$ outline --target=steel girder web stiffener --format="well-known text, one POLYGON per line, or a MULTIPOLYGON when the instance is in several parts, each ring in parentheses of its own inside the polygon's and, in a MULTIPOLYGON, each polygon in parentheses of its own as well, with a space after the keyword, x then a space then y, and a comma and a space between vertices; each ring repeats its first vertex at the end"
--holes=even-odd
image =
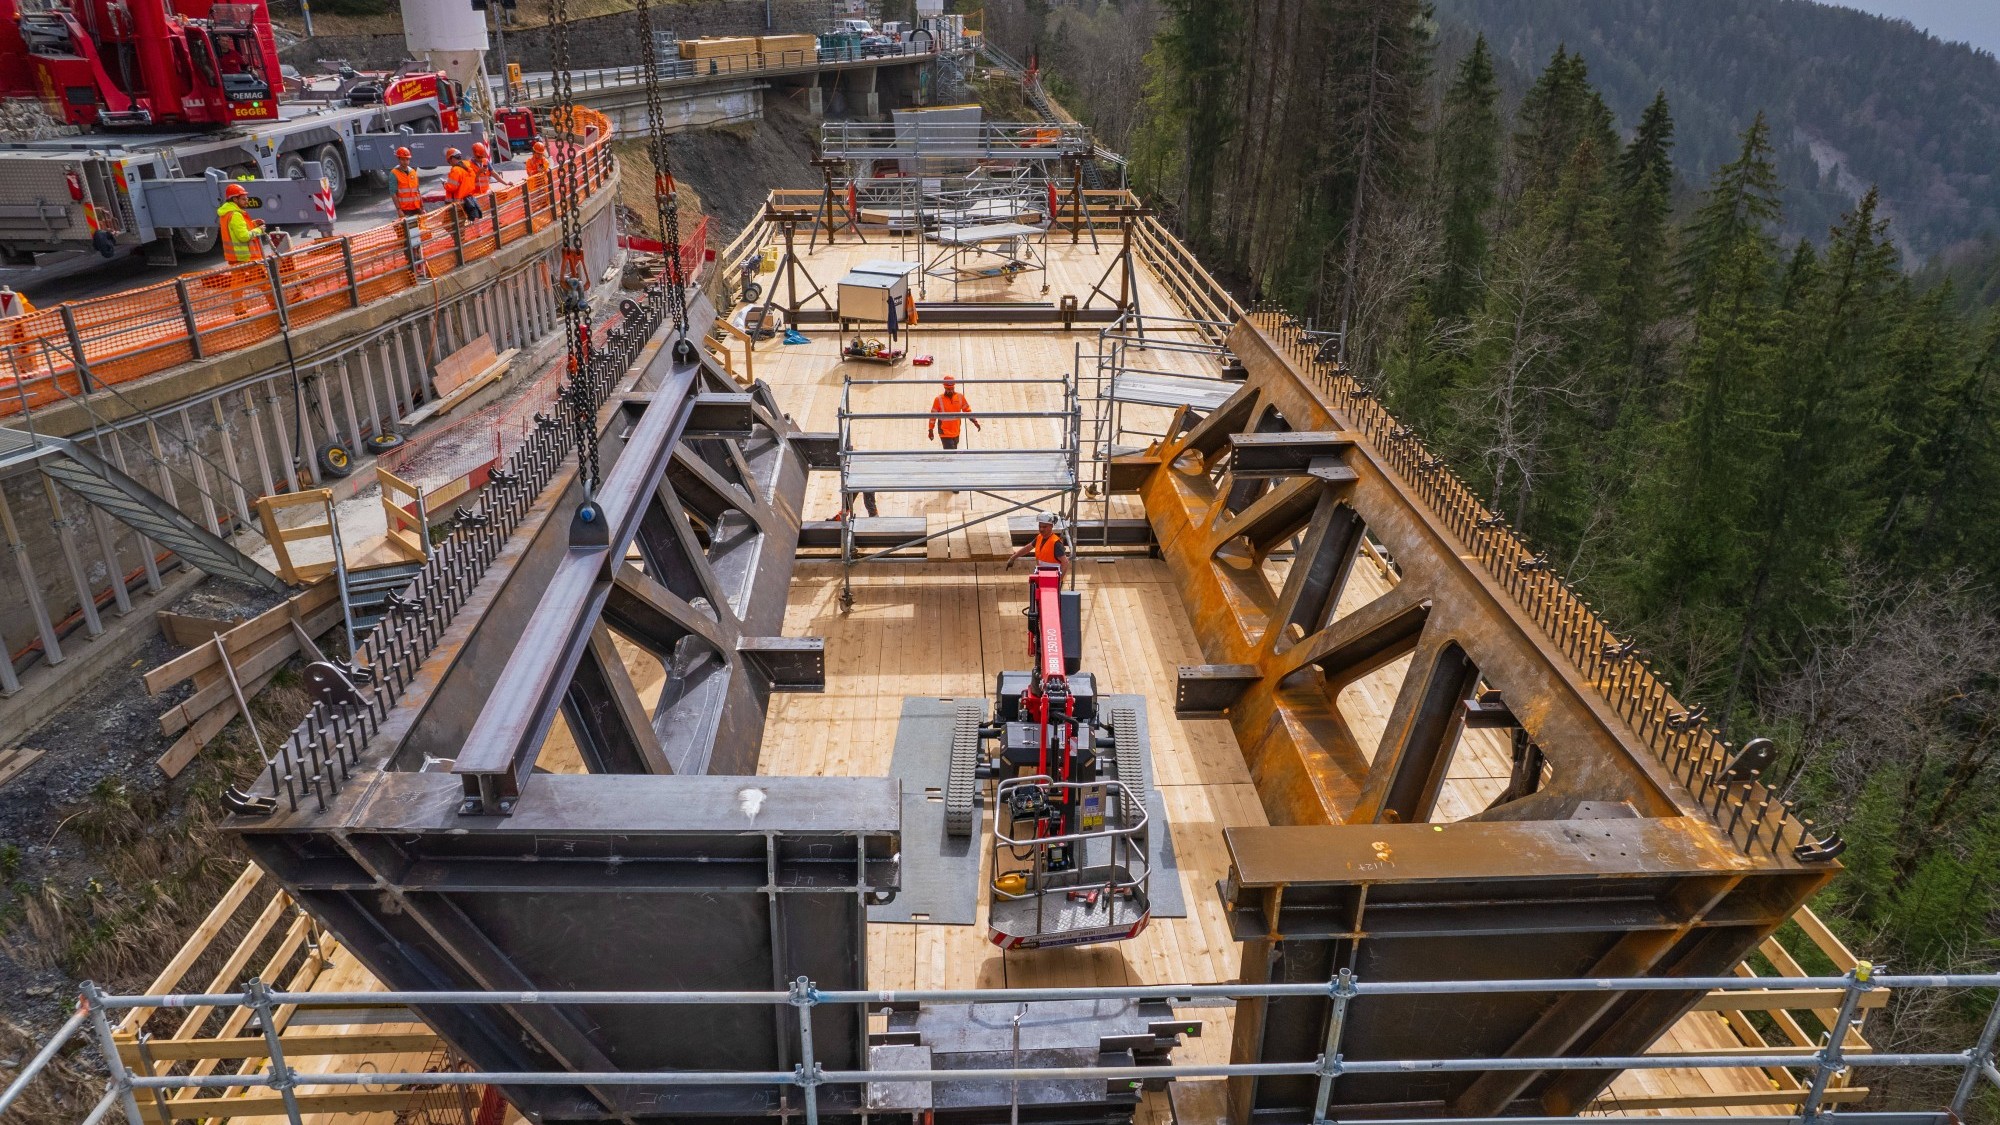
MULTIPOLYGON (((1110 476, 1137 489, 1210 664, 1181 668, 1176 712, 1229 719, 1273 826, 1228 831, 1233 867, 1221 890, 1244 951, 1243 981, 1331 981, 1344 968, 1369 981, 1725 974, 1833 875, 1824 849, 1635 655, 1357 383, 1321 360, 1285 319, 1254 313, 1229 338, 1249 377, 1230 400, 1146 452, 1117 460, 1110 476), (1448 824, 1437 806, 1467 732, 1500 737, 1513 772, 1484 805, 1448 824), (1407 660, 1378 745, 1364 746, 1341 699, 1344 687, 1407 660), (1379 567, 1386 592, 1340 612, 1358 566, 1379 567)), ((1696 993, 1607 991, 1588 995, 1378 996, 1353 1003, 1336 1049, 1350 1059, 1636 1054, 1696 1003, 1696 993)), ((1576 1113, 1613 1078, 1609 1071, 1344 1076, 1332 1085, 1331 1104, 1349 1113, 1402 1114, 1576 1113)), ((1234 1062, 1313 1060, 1326 1050, 1333 998, 1239 1004, 1234 1062)), ((1234 1079, 1235 1123, 1313 1120, 1317 1079, 1234 1079)))
MULTIPOLYGON (((422 579, 405 598, 410 638, 373 642, 379 679, 337 690, 381 693, 352 724, 344 711, 323 725, 351 742, 321 761, 296 732, 285 762, 229 823, 259 860, 389 988, 411 990, 783 990, 802 975, 830 989, 865 985, 865 905, 895 893, 900 829, 898 784, 890 779, 753 776, 770 692, 823 687, 819 640, 780 637, 805 478, 790 424, 761 385, 746 394, 710 369, 672 361, 670 324, 637 351, 638 381, 599 411, 597 518, 580 520, 581 485, 557 438, 538 433, 502 474, 508 489, 546 477, 531 496, 497 492, 470 534, 490 536, 476 580, 422 579), (587 773, 555 773, 537 765, 559 714, 587 773), (658 680, 634 673, 619 649, 636 648, 658 665, 658 680), (456 612, 433 616, 430 599, 443 598, 456 612), (300 801, 292 778, 313 775, 300 801)), ((803 1057, 796 1014, 785 1006, 462 1006, 429 1007, 419 1015, 482 1070, 789 1069, 803 1057)), ((594 1087, 582 1085, 507 1088, 514 1105, 545 1120, 754 1117, 800 1111, 798 1090, 758 1086, 594 1087)), ((865 1064, 865 1019, 859 1012, 816 1021, 812 1056, 831 1069, 865 1064)), ((819 1098, 834 1110, 857 1092, 829 1086, 819 1098)), ((447 569, 469 566, 453 547, 439 553, 447 569)))

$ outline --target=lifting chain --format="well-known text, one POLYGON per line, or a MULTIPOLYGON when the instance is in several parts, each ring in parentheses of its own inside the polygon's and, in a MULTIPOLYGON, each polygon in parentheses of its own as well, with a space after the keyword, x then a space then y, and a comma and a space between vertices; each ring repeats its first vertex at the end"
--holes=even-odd
POLYGON ((685 363, 693 360, 693 346, 687 341, 688 325, 676 185, 672 173, 667 144, 667 131, 661 100, 657 42, 655 38, 649 0, 637 0, 635 6, 646 96, 650 159, 655 170, 654 193, 663 246, 667 310, 677 335, 674 355, 676 362, 685 363))
POLYGON ((601 484, 596 445, 597 390, 592 384, 592 340, 583 249, 580 199, 583 191, 585 150, 577 119, 571 75, 570 35, 567 0, 549 0, 549 22, 553 37, 552 66, 555 95, 552 120, 558 135, 566 141, 564 156, 554 166, 555 207, 561 231, 558 304, 562 311, 568 359, 568 380, 560 396, 571 429, 572 443, 578 453, 581 481, 587 503, 601 484))

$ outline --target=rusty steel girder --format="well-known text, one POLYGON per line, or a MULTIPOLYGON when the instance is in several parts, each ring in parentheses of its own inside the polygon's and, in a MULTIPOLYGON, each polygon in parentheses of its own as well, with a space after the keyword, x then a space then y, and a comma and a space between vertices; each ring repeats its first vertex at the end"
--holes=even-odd
MULTIPOLYGON (((1254 313, 1236 326, 1228 342, 1249 376, 1231 400, 1151 451, 1122 459, 1115 479, 1135 480, 1209 665, 1181 669, 1177 713, 1228 717, 1273 827, 1229 830, 1232 868, 1222 891, 1244 949, 1243 980, 1326 980, 1345 968, 1371 980, 1725 974, 1833 875, 1829 856, 1743 762, 1565 584, 1353 380, 1317 359, 1315 345, 1281 314, 1254 313), (1490 806, 1455 824, 1432 823, 1454 751, 1473 728, 1502 730, 1512 742, 1514 776, 1490 806), (1407 656, 1409 663, 1377 747, 1362 745, 1339 701, 1342 688, 1407 656), (1401 577, 1386 594, 1338 616, 1341 594, 1363 549, 1386 554, 1401 577), (1265 562, 1289 552, 1289 567, 1275 586, 1265 562)), ((1641 1051, 1693 1005, 1698 994, 1607 991, 1586 996, 1374 997, 1352 1006, 1340 1050, 1348 1059, 1621 1054, 1641 1051)), ((1332 1103, 1350 1115, 1574 1113, 1604 1088, 1611 1072, 1491 1072, 1340 1079, 1332 1103)), ((1323 1049, 1331 1000, 1316 999, 1238 1005, 1235 1062, 1311 1059, 1323 1049)), ((1312 1120, 1315 1081, 1236 1079, 1232 1086, 1234 1122, 1312 1120)))

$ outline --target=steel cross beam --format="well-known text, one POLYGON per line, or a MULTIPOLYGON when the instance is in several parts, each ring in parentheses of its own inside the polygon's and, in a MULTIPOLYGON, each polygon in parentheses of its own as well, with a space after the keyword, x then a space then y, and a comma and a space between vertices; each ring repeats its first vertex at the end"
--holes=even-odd
MULTIPOLYGON (((325 696, 258 791, 235 797, 229 827, 302 906, 328 925, 376 978, 392 988, 480 990, 706 986, 725 991, 781 990, 801 975, 844 989, 866 986, 865 908, 897 890, 901 796, 894 779, 754 777, 770 693, 823 687, 820 640, 780 637, 807 472, 791 425, 763 385, 746 393, 703 361, 676 363, 671 324, 617 345, 638 370, 630 389, 611 393, 598 418, 603 485, 588 503, 555 427, 535 431, 468 523, 454 532, 364 652, 376 675, 351 686, 331 664, 308 670, 325 696), (577 747, 575 761, 556 761, 546 746, 559 714, 577 747), (298 774, 315 778, 300 801, 298 774)), ((552 1073, 790 1067, 808 1057, 838 1069, 865 1064, 865 1013, 820 1023, 808 1050, 790 1013, 728 1008, 674 1014, 561 1004, 427 1008, 419 1014, 469 1060, 496 1071, 552 1073)), ((509 1100, 540 1121, 782 1116, 800 1111, 800 1093, 749 1084, 669 1088, 582 1082, 508 1087, 509 1100)), ((853 1091, 819 1094, 829 1112, 856 1108, 853 1091)), ((705 332, 712 309, 698 301, 692 331, 705 332)))
MULTIPOLYGON (((1113 465, 1112 480, 1135 483, 1209 664, 1181 669, 1177 712, 1228 718, 1274 827, 1228 831, 1233 866, 1222 892, 1244 950, 1243 981, 1328 980, 1343 970, 1376 979, 1724 974, 1832 876, 1831 866, 1793 853, 1807 835, 1753 778, 1724 777, 1724 748, 1571 593, 1353 382, 1315 360, 1312 344, 1275 317, 1254 315, 1235 325, 1228 342, 1249 376, 1231 399, 1154 448, 1113 465), (1464 733, 1471 728, 1511 731, 1516 775, 1490 806, 1457 823, 1436 822, 1438 799, 1464 733), (1408 663, 1378 745, 1363 745, 1340 701, 1343 688, 1400 660, 1408 663), (1342 597, 1364 552, 1394 569, 1389 591, 1343 614, 1342 597)), ((1606 991, 1485 1006, 1476 1020, 1449 1005, 1379 998, 1348 1007, 1341 1044, 1347 1059, 1395 1058, 1442 1048, 1477 1057, 1629 1054, 1643 1049, 1697 1001, 1695 993, 1606 991)), ((1377 1115, 1571 1113, 1588 1103, 1612 1073, 1523 1071, 1339 1078, 1328 1092, 1332 1106, 1377 1115)), ((1311 1059, 1322 1047, 1334 1005, 1329 997, 1239 1005, 1233 1062, 1311 1059)), ((1232 1085, 1232 1120, 1307 1123, 1323 1112, 1312 1078, 1237 1078, 1232 1085)))

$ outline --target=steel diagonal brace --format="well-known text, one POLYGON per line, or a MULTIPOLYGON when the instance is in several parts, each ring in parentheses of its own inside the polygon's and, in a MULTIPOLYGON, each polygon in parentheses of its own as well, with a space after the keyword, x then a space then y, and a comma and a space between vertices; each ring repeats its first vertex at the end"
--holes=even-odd
POLYGON ((609 469, 594 501, 595 517, 587 520, 581 505, 572 528, 571 546, 555 568, 524 631, 522 641, 509 658, 468 735, 453 772, 461 778, 466 796, 461 810, 468 814, 507 815, 534 763, 607 600, 614 578, 686 425, 692 405, 692 388, 697 366, 677 366, 660 390, 647 398, 615 464, 609 469))

